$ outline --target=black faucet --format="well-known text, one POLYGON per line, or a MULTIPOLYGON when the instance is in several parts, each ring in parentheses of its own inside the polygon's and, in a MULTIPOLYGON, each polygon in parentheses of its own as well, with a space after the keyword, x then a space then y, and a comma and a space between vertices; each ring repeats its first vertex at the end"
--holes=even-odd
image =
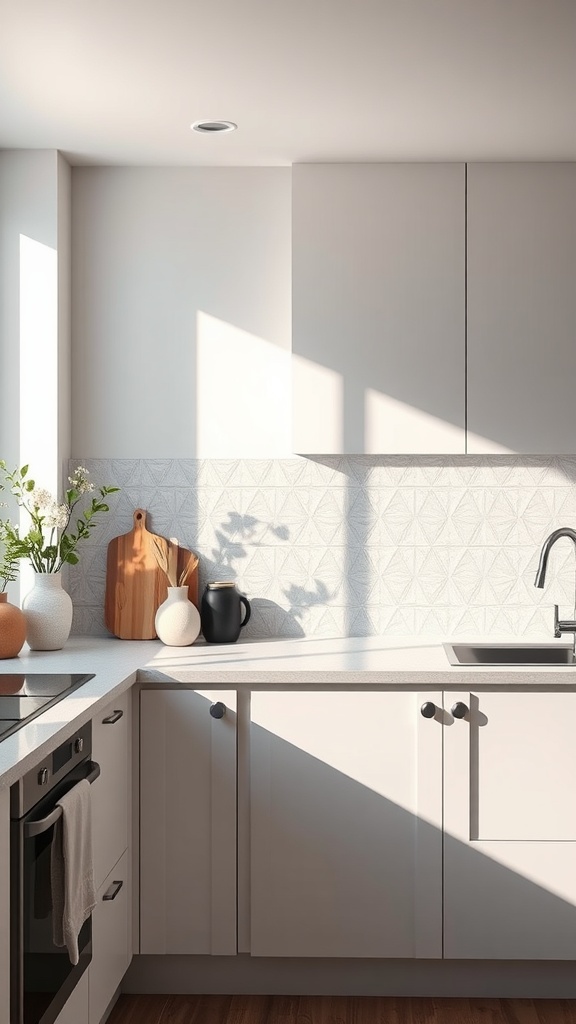
MULTIPOLYGON (((535 586, 543 589, 545 582, 549 554, 551 549, 557 540, 563 537, 569 537, 573 542, 576 549, 576 531, 569 527, 561 527, 551 533, 546 539, 541 550, 539 564, 535 579, 535 586)), ((560 620, 558 613, 558 605, 554 605, 554 636, 559 639, 564 632, 573 633, 574 637, 574 648, 576 653, 576 620, 560 620)))

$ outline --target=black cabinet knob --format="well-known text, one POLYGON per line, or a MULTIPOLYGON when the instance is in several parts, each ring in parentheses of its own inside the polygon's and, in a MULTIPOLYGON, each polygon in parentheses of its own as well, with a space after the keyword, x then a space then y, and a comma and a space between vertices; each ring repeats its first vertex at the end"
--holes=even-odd
POLYGON ((226 705, 222 702, 219 701, 214 703, 210 707, 210 714, 213 718, 218 719, 223 718, 226 713, 226 705))
POLYGON ((423 717, 430 719, 434 717, 436 713, 437 709, 435 704, 431 701, 427 701, 422 704, 420 711, 423 717))
POLYGON ((467 715, 469 711, 468 706, 464 703, 459 701, 454 704, 451 709, 451 712, 454 718, 459 719, 463 719, 467 715))

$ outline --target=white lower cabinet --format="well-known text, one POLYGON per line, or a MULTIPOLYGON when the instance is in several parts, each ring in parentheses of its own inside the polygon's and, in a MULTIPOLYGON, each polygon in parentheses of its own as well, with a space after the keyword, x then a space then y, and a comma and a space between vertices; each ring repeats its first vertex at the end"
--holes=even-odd
POLYGON ((89 971, 89 1024, 99 1024, 123 978, 131 960, 130 921, 131 904, 130 897, 130 875, 128 854, 126 851, 98 890, 97 903, 92 915, 93 933, 93 958, 89 971))
POLYGON ((498 687, 494 685, 473 692, 394 690, 256 690, 242 697, 238 734, 233 694, 199 690, 148 690, 141 693, 141 953, 236 953, 236 899, 241 949, 256 957, 390 958, 506 960, 576 960, 576 802, 571 791, 576 774, 576 692, 551 687, 526 689, 498 687), (239 887, 236 882, 236 807, 239 811, 239 887))
POLYGON ((237 950, 236 922, 236 693, 230 692, 181 689, 143 690, 141 694, 141 766, 140 953, 236 954, 237 950))
POLYGON ((92 725, 92 758, 100 764, 101 774, 92 786, 92 820, 94 869, 95 883, 98 888, 129 845, 131 814, 131 691, 127 691, 116 699, 94 718, 92 725))
POLYGON ((90 968, 83 975, 74 989, 61 1012, 58 1016, 55 1024, 88 1024, 89 1018, 89 1011, 88 1007, 89 995, 89 974, 90 968))
POLYGON ((255 692, 251 698, 250 754, 251 776, 251 951, 254 956, 399 957, 498 960, 576 960, 576 803, 571 794, 576 771, 576 692, 491 690, 461 693, 367 692, 255 692))
POLYGON ((442 717, 424 718, 420 707, 427 701, 441 707, 441 693, 357 691, 253 692, 251 698, 250 755, 251 819, 251 952, 253 956, 422 958, 442 956, 441 864, 442 860, 442 717))
POLYGON ((447 724, 444 730, 444 954, 446 958, 576 960, 576 801, 573 794, 576 777, 576 745, 573 740, 576 720, 576 692, 483 692, 446 694, 447 724), (463 719, 455 718, 449 711, 460 702, 468 710, 463 719))

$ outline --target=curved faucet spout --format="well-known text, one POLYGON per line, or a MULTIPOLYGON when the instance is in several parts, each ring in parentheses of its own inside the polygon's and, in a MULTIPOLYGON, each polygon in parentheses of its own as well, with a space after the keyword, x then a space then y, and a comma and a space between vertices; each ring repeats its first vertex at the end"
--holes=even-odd
POLYGON ((569 527, 561 527, 551 533, 544 542, 541 550, 539 564, 535 579, 535 586, 543 589, 545 582, 549 553, 551 549, 557 540, 563 537, 569 537, 573 542, 576 549, 576 531, 569 527))

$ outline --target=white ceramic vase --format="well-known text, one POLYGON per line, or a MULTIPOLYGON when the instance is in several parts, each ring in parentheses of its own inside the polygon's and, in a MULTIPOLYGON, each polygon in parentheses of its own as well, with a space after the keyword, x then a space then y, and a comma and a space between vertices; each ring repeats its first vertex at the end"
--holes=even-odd
POLYGON ((61 572, 55 573, 35 573, 34 587, 24 598, 22 605, 26 620, 26 640, 32 650, 58 650, 64 647, 70 633, 72 622, 73 608, 70 596, 62 587, 61 572))
POLYGON ((200 633, 200 615, 194 604, 189 599, 187 586, 180 587, 168 587, 168 596, 158 609, 155 618, 155 626, 159 639, 168 646, 187 646, 193 643, 200 633))

